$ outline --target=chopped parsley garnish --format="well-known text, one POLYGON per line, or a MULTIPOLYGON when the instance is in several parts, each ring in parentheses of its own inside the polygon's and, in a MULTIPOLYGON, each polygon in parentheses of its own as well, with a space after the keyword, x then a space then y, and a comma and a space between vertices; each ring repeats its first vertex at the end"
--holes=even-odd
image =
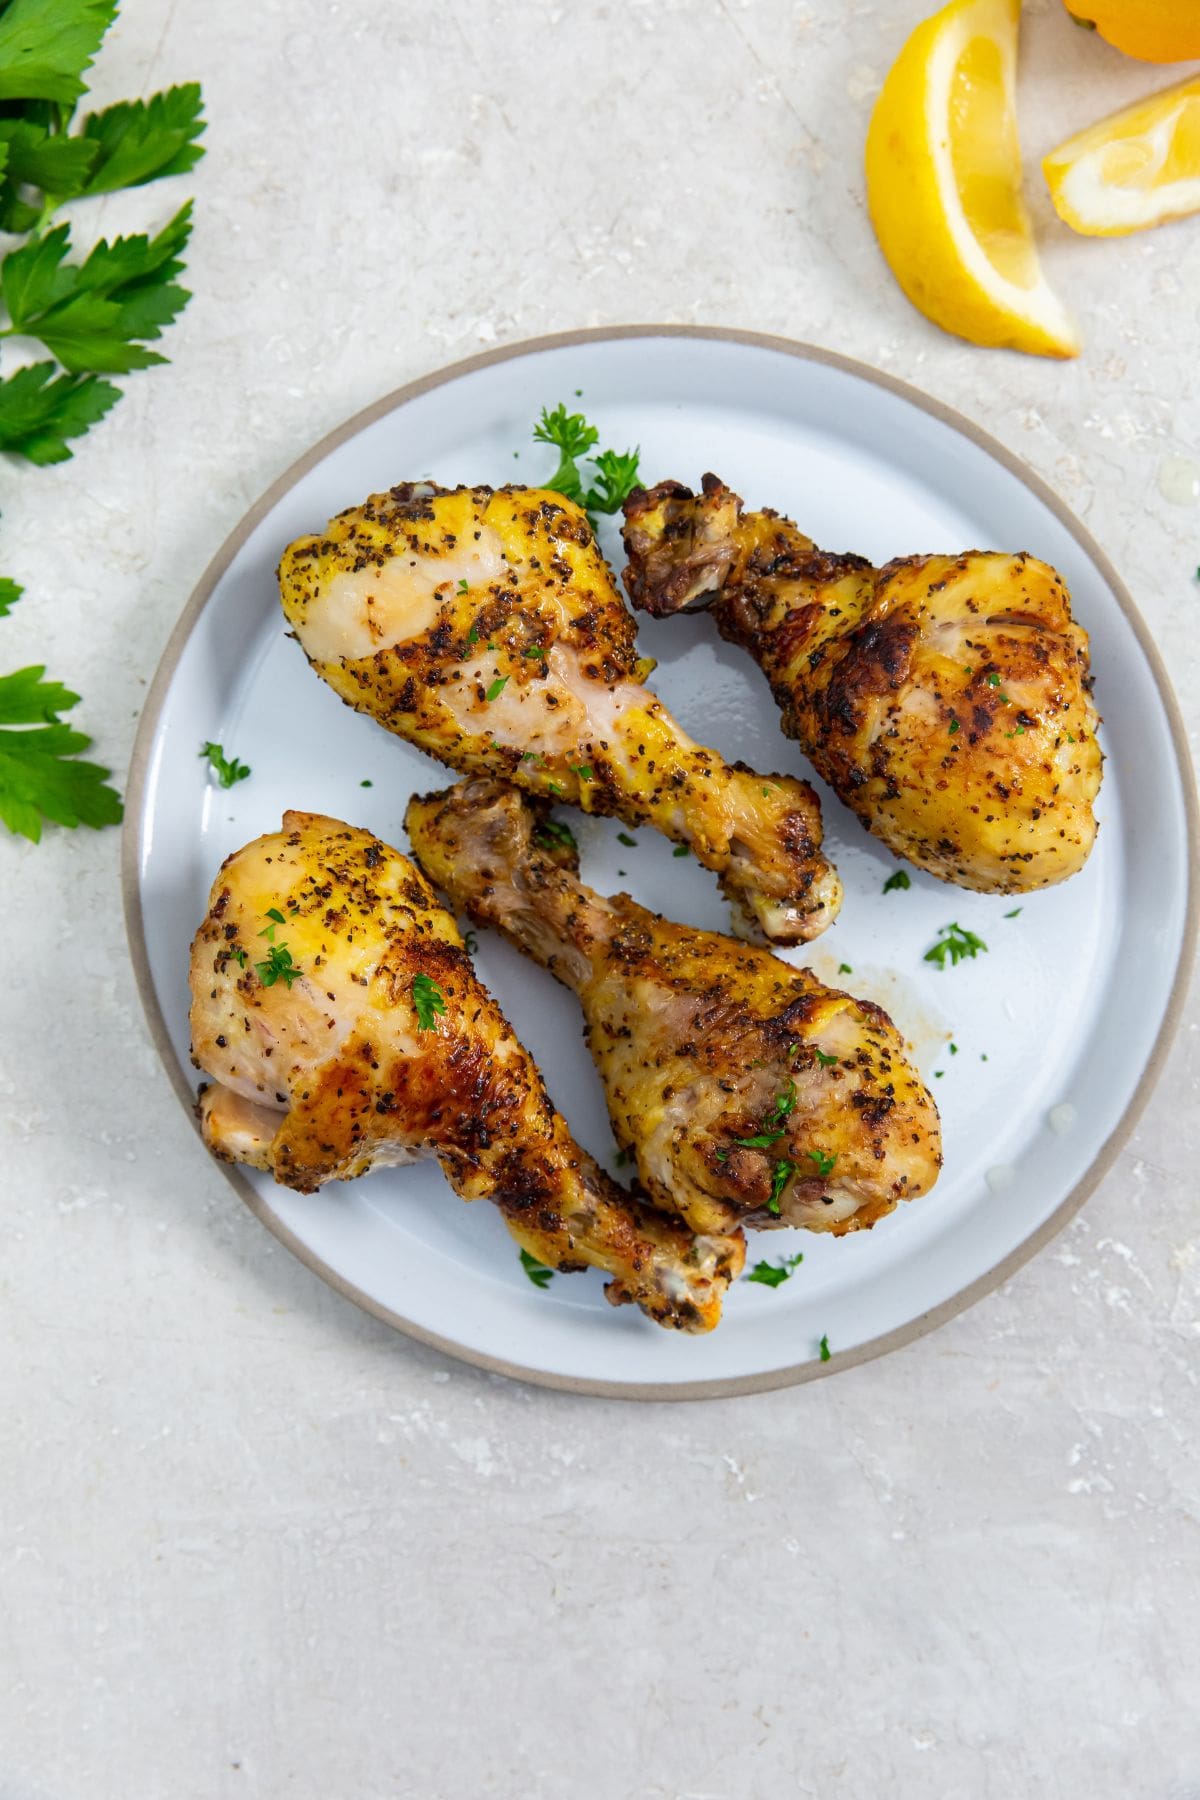
POLYGON ((360 781, 360 787, 365 788, 369 788, 373 787, 373 781, 369 779, 364 779, 360 781))
POLYGON ((468 929, 463 935, 463 939, 464 947, 468 954, 473 956, 477 953, 478 947, 478 938, 476 933, 472 930, 468 929))
POLYGON ((911 880, 907 872, 901 869, 894 872, 883 884, 883 893, 894 891, 911 889, 911 880))
POLYGON ((591 515, 616 513, 639 480, 639 453, 637 448, 621 453, 609 449, 591 455, 599 439, 599 432, 582 413, 569 413, 563 402, 552 411, 544 408, 533 432, 534 441, 552 445, 559 450, 559 462, 553 474, 542 484, 584 507, 591 515), (585 490, 580 461, 584 457, 592 464, 594 483, 585 490))
POLYGON ((526 658, 535 658, 544 659, 547 655, 547 651, 541 646, 536 645, 527 647, 523 650, 522 655, 526 658))
POLYGON ((549 819, 538 824, 533 833, 533 841, 547 848, 564 847, 573 851, 577 851, 577 842, 569 826, 559 820, 549 819))
POLYGON ((674 858, 684 858, 689 856, 690 852, 689 846, 685 845, 676 845, 673 849, 672 854, 674 858))
POLYGON ((457 585, 457 593, 461 595, 467 594, 469 590, 469 584, 466 578, 460 578, 457 585))
POLYGON ((489 686, 485 694, 485 701, 489 703, 495 700, 503 691, 509 680, 509 676, 498 676, 489 686))
POLYGON ((852 966, 847 963, 843 962, 839 964, 838 973, 840 974, 853 972, 852 966))
POLYGON ((627 833, 622 831, 617 833, 617 841, 628 847, 636 847, 636 839, 627 833))
POLYGON ((480 634, 477 624, 472 624, 468 632, 467 637, 468 643, 473 645, 478 642, 480 634))
POLYGON ((436 1016, 446 1013, 445 996, 437 983, 422 971, 414 976, 412 984, 412 997, 418 1021, 418 1029, 422 1031, 435 1029, 436 1016))
POLYGON ((792 1112, 796 1103, 796 1089, 794 1081, 789 1079, 785 1087, 776 1098, 758 1133, 750 1137, 735 1138, 734 1142, 744 1147, 757 1148, 768 1148, 784 1135, 782 1123, 792 1112))
POLYGON ((564 791, 561 784, 551 779, 547 779, 547 786, 550 792, 556 796, 562 797, 564 791))
POLYGON ((948 1045, 948 1050, 950 1055, 953 1056, 958 1054, 958 1046, 952 1040, 948 1045))
POLYGON ((273 943, 275 938, 275 925, 285 923, 284 914, 276 908, 272 907, 265 912, 264 916, 273 922, 257 934, 267 939, 269 943, 273 943))
POLYGON ((240 968, 244 968, 247 960, 247 955, 244 949, 238 946, 226 946, 224 952, 227 957, 231 958, 237 962, 240 968))
POLYGON ((546 1289, 556 1273, 554 1269, 543 1264, 523 1248, 518 1251, 521 1266, 531 1282, 540 1289, 546 1289))
POLYGON ((814 1053, 819 1064, 826 1067, 835 1065, 839 1059, 834 1055, 824 1053, 819 1047, 814 1047, 814 1053))
POLYGON ((819 1357, 821 1362, 826 1362, 831 1359, 831 1352, 827 1334, 823 1334, 820 1340, 819 1347, 819 1357))
POLYGON ((289 990, 295 980, 303 974, 299 966, 294 965, 289 949, 285 945, 271 944, 266 960, 255 963, 255 967, 263 987, 273 987, 279 979, 285 982, 289 990))
POLYGON ((236 757, 226 757, 220 744, 207 741, 201 748, 199 756, 207 759, 220 787, 227 789, 252 774, 250 766, 240 762, 236 757))
POLYGON ((796 1165, 787 1159, 781 1158, 775 1163, 772 1175, 772 1185, 768 1203, 768 1211, 775 1216, 779 1216, 781 1210, 780 1201, 789 1180, 796 1171, 796 1165))
POLYGON ((571 772, 576 773, 580 780, 589 782, 594 779, 594 773, 591 765, 572 765, 568 764, 568 768, 571 772))
POLYGON ((974 959, 981 951, 985 952, 989 949, 984 941, 974 933, 961 927, 955 922, 940 928, 939 939, 925 954, 923 960, 934 964, 940 969, 944 970, 948 956, 953 966, 968 958, 974 959))
POLYGON ((801 1252, 776 1264, 765 1261, 758 1261, 746 1276, 747 1281, 758 1283, 776 1289, 790 1278, 794 1270, 803 1260, 803 1253, 801 1252))
POLYGON ((960 728, 960 724, 957 717, 952 717, 948 730, 950 735, 956 734, 960 728))
POLYGON ((806 1153, 815 1164, 820 1175, 824 1177, 832 1173, 837 1161, 837 1155, 829 1153, 819 1149, 814 1149, 806 1153))
POLYGON ((1004 914, 1005 919, 1017 917, 1022 912, 1022 907, 1019 906, 1004 914))

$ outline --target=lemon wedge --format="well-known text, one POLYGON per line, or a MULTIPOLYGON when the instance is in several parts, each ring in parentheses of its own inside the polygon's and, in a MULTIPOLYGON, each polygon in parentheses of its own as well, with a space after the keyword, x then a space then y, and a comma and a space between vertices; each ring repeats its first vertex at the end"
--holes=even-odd
POLYGON ((865 148, 869 212, 884 254, 907 297, 928 317, 947 330, 972 341, 1058 357, 1076 356, 1080 345, 1073 322, 1043 276, 1021 192, 1021 166, 1014 97, 1019 0, 954 0, 912 32, 888 75, 873 112, 865 148))
POLYGON ((1077 232, 1100 236, 1122 235, 1200 210, 1200 77, 1194 77, 1118 112, 1064 141, 1043 160, 1042 167, 1058 214, 1077 232))

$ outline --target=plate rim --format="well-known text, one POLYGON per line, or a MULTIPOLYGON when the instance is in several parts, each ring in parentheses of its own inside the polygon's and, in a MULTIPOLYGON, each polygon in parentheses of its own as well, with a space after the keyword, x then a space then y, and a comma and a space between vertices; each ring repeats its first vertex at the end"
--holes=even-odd
POLYGON ((1200 927, 1200 807, 1186 730, 1161 653, 1132 595, 1111 560, 1080 519, 1026 461, 963 413, 912 384, 856 358, 798 339, 730 327, 674 324, 583 327, 522 340, 455 361, 392 390, 335 426, 287 467, 241 518, 202 572, 167 639, 144 703, 128 768, 121 848, 121 889, 130 959, 150 1036, 177 1097, 195 1124, 195 1095, 178 1061, 155 990, 145 936, 140 880, 150 759, 164 704, 184 650, 219 581, 251 534, 282 497, 326 455, 372 423, 425 393, 489 366, 550 350, 603 342, 657 338, 700 339, 776 352, 836 369, 891 393, 960 433, 1014 475, 1063 525, 1106 580, 1147 661, 1167 720, 1182 790, 1186 824, 1186 903, 1179 953, 1163 1018, 1133 1094, 1082 1176, 1047 1219, 1008 1255, 949 1299, 854 1349, 756 1374, 675 1383, 612 1381, 545 1371, 464 1346, 397 1313, 340 1275, 293 1232, 236 1166, 212 1161, 253 1214, 301 1263, 339 1294, 397 1331, 459 1361, 537 1386, 578 1395, 651 1401, 706 1400, 773 1391, 837 1373, 900 1349, 964 1312, 1009 1279, 1046 1246, 1080 1210, 1127 1142, 1159 1079, 1181 1020, 1200 927))

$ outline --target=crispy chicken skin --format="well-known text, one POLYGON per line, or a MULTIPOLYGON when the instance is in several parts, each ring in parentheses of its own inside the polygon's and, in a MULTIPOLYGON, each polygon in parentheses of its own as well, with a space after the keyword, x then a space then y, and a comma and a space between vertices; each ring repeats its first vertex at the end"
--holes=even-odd
POLYGON ((1083 867, 1096 835, 1093 805, 1101 780, 1098 717, 1091 700, 1087 634, 1072 618, 1066 585, 1050 566, 1030 556, 987 552, 899 558, 878 569, 859 556, 823 553, 788 520, 769 510, 745 514, 739 497, 708 474, 699 497, 675 481, 632 493, 625 506, 626 585, 635 605, 659 617, 693 605, 709 605, 722 635, 750 651, 769 680, 786 729, 863 824, 897 853, 949 883, 1008 895, 1060 882, 1083 867))
POLYGON ((588 1044, 604 1084, 617 1142, 635 1158, 641 1181, 657 1205, 678 1212, 696 1232, 723 1232, 741 1225, 793 1225, 840 1235, 864 1227, 934 1185, 941 1163, 939 1122, 934 1102, 905 1058, 899 1033, 881 1008, 824 987, 812 974, 722 935, 669 923, 621 894, 606 900, 578 880, 576 852, 542 835, 547 806, 498 781, 479 778, 409 802, 405 823, 424 870, 473 920, 499 929, 576 993, 585 1012, 588 1044))
POLYGON ((706 1331, 718 1322, 724 1291, 741 1266, 745 1248, 738 1237, 697 1237, 620 1190, 580 1148, 548 1098, 538 1071, 472 968, 455 925, 410 861, 369 834, 328 817, 289 811, 279 832, 260 837, 227 859, 217 878, 191 954, 193 1059, 214 1081, 202 1091, 199 1110, 203 1138, 216 1155, 272 1172, 277 1180, 302 1192, 433 1154, 463 1199, 488 1198, 499 1207, 516 1242, 540 1261, 563 1271, 597 1265, 613 1277, 606 1291, 614 1304, 631 1300, 658 1323, 690 1331, 706 1331))
POLYGON ((284 551, 279 573, 283 609, 313 668, 350 704, 457 770, 506 776, 531 791, 665 832, 717 874, 741 930, 785 944, 810 939, 832 922, 841 900, 840 882, 821 852, 822 829, 817 798, 808 783, 784 776, 763 777, 691 741, 644 682, 652 664, 637 657, 634 620, 620 599, 583 509, 552 491, 405 484, 337 516, 320 535, 301 538, 284 551))

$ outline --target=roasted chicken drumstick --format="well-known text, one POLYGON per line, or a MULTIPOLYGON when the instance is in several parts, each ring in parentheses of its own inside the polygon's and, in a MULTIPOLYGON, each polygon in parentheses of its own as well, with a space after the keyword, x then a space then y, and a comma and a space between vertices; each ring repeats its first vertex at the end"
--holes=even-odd
POLYGON ((279 571, 283 609, 312 665, 348 703, 459 771, 504 775, 529 790, 656 829, 690 847, 701 863, 718 874, 740 928, 786 944, 813 937, 832 920, 840 903, 840 881, 821 853, 820 809, 811 786, 794 778, 756 774, 691 741, 644 682, 651 665, 637 656, 634 621, 620 599, 583 509, 553 491, 406 484, 341 514, 320 534, 300 539, 285 551, 279 571))
POLYGON ((719 934, 672 925, 621 894, 606 900, 578 880, 575 851, 541 835, 547 803, 528 799, 506 784, 480 778, 410 802, 405 820, 415 852, 430 878, 477 922, 495 926, 578 995, 586 1015, 589 1047, 604 1083, 617 1142, 634 1156, 644 1188, 659 1206, 677 1211, 694 1230, 705 1233, 786 1224, 839 1234, 870 1225, 905 1199, 930 1189, 940 1168, 940 1132, 935 1104, 908 1063, 896 1029, 881 1008, 824 987, 812 974, 719 934))
POLYGON ((823 553, 788 520, 769 510, 744 515, 741 500, 713 475, 705 475, 701 495, 673 481, 632 493, 625 506, 626 585, 636 605, 657 616, 708 604, 722 635, 750 651, 769 680, 786 729, 860 821, 896 852, 944 880, 986 892, 1019 893, 1062 881, 1083 866, 1096 835, 1093 805, 1102 777, 1097 715, 1090 696, 1087 635, 1072 619, 1067 588, 1054 569, 1030 556, 987 552, 898 558, 877 569, 860 556, 823 553))
POLYGON ((626 1195, 582 1151, 551 1104, 533 1062, 472 970, 454 922, 410 861, 369 834, 323 816, 289 812, 280 831, 255 840, 227 860, 217 877, 191 957, 193 1060, 214 1079, 199 1101, 203 1137, 217 1155, 273 1172, 278 1181, 303 1191, 433 1154, 462 1198, 494 1200, 518 1244, 543 1263, 565 1271, 595 1265, 614 1277, 606 1290, 613 1303, 631 1300, 661 1324, 701 1332, 718 1322, 723 1292, 740 1267, 745 1248, 738 1237, 698 1236, 626 1195))

